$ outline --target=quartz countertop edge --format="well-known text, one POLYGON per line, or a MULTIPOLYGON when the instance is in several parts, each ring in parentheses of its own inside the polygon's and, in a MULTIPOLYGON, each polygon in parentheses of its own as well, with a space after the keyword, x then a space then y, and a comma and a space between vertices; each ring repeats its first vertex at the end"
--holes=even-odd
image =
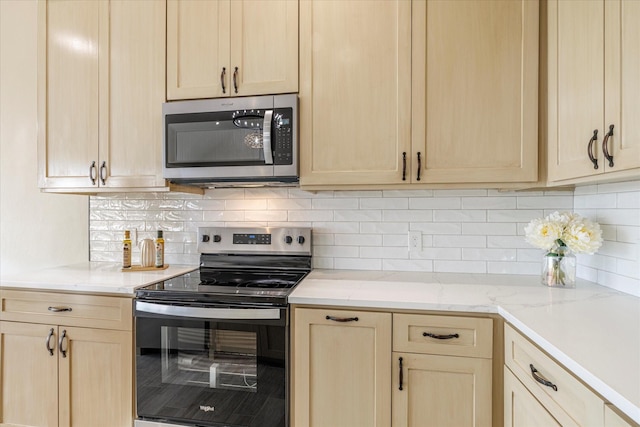
POLYGON ((83 292, 133 297, 137 288, 160 282, 198 269, 198 266, 188 265, 169 265, 169 268, 147 271, 123 271, 120 264, 109 262, 94 262, 90 261, 80 263, 31 271, 0 278, 0 288, 70 292, 83 292))
POLYGON ((294 290, 288 299, 291 304, 398 310, 412 310, 498 314, 568 369, 607 400, 636 422, 640 424, 640 298, 579 279, 575 289, 549 288, 540 284, 538 276, 405 272, 314 270, 294 290))

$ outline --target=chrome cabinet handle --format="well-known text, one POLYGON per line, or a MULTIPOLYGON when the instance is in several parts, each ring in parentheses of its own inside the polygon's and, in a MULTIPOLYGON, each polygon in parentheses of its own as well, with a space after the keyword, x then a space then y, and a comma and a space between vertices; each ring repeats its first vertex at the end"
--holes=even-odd
POLYGON ((54 351, 52 347, 51 349, 50 342, 50 341, 54 334, 54 328, 51 328, 46 338, 45 342, 46 348, 50 355, 51 356, 55 355, 54 354, 54 351))
POLYGON ((531 373, 534 379, 538 382, 546 386, 551 388, 555 391, 559 390, 558 389, 556 385, 542 377, 542 376, 537 375, 538 371, 537 370, 533 365, 534 364, 530 364, 530 367, 531 373))
POLYGON ((404 152, 402 153, 403 159, 402 176, 402 180, 405 181, 406 179, 406 165, 407 167, 406 158, 406 152, 404 152))
POLYGON ((447 339, 459 338, 459 334, 455 333, 456 334, 442 335, 441 335, 425 332, 423 334, 424 337, 429 337, 431 338, 444 340, 447 339))
POLYGON ((235 67, 234 69, 233 78, 233 82, 234 88, 236 95, 238 92, 238 85, 237 81, 238 73, 238 67, 235 67))
POLYGON ((403 389, 403 358, 401 357, 399 357, 399 390, 402 391, 403 389))
POLYGON ((92 180, 92 185, 94 185, 96 184, 97 174, 96 167, 96 163, 97 162, 93 161, 89 169, 89 175, 91 182, 92 180))
POLYGON ((593 148, 592 148, 597 139, 598 130, 596 128, 593 132, 593 136, 591 138, 588 143, 587 150, 588 156, 590 160, 593 164, 594 165, 594 169, 598 169, 598 161, 593 154, 593 148))
POLYGON ((605 135, 602 146, 603 153, 605 157, 609 162, 609 167, 613 167, 614 165, 613 156, 609 154, 608 147, 608 141, 611 136, 613 136, 613 132, 614 126, 612 123, 609 127, 609 132, 605 135))
POLYGON ((63 330, 62 334, 60 337, 58 345, 59 349, 60 352, 63 358, 66 358, 67 350, 63 349, 63 342, 66 338, 66 330, 63 330))
POLYGON ((103 185, 107 184, 106 183, 106 174, 107 172, 106 161, 103 161, 102 165, 100 167, 100 179, 103 185))
POLYGON ((330 320, 332 321, 345 323, 346 322, 359 321, 359 318, 357 317, 346 318, 340 317, 331 316, 327 315, 326 318, 326 320, 330 320))
POLYGON ((226 67, 223 67, 222 70, 220 77, 222 92, 224 95, 226 92, 225 81, 226 71, 226 67))
POLYGON ((420 181, 421 179, 420 175, 421 173, 421 153, 419 152, 417 152, 417 159, 418 163, 417 168, 417 181, 420 181))
POLYGON ((49 306, 48 309, 48 311, 55 312, 71 312, 73 308, 69 307, 63 307, 49 306))

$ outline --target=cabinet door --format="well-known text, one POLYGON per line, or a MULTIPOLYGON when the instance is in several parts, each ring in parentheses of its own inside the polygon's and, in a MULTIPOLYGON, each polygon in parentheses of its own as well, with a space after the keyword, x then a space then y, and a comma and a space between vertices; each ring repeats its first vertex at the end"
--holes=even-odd
POLYGON ((230 64, 231 82, 231 95, 236 96, 298 92, 298 0, 233 0, 231 4, 230 64))
POLYGON ((104 74, 109 77, 100 81, 108 87, 102 92, 106 95, 101 98, 101 109, 108 112, 108 122, 101 127, 100 142, 100 173, 107 179, 99 185, 113 188, 132 187, 153 187, 164 186, 162 175, 162 104, 165 99, 165 33, 166 7, 164 2, 154 1, 110 1, 109 40, 110 60, 104 74))
POLYGON ((59 326, 60 337, 64 336, 59 357, 60 427, 82 426, 103 427, 130 427, 134 416, 133 411, 132 378, 133 354, 132 333, 128 332, 59 326))
POLYGON ((232 72, 229 67, 229 50, 230 46, 229 35, 229 12, 230 0, 167 0, 167 100, 222 97, 230 95, 229 85, 232 72))
POLYGON ((538 159, 538 52, 539 6, 537 1, 463 0, 455 1, 413 2, 412 107, 412 182, 447 183, 495 182, 531 182, 537 179, 538 159))
POLYGON ((640 33, 640 2, 633 0, 609 0, 605 3, 605 47, 604 51, 605 81, 605 112, 604 131, 608 131, 610 125, 614 125, 614 131, 608 143, 608 150, 614 158, 612 167, 603 159, 604 167, 607 172, 611 172, 635 168, 640 168, 640 104, 640 33))
POLYGON ((58 354, 56 344, 57 328, 45 325, 0 321, 0 425, 8 425, 41 427, 53 427, 58 425, 58 371, 57 358, 58 354), (48 351, 46 345, 46 337, 50 337, 49 344, 53 354, 48 351))
POLYGON ((41 0, 38 4, 38 150, 39 186, 46 188, 75 187, 98 187, 98 181, 90 178, 91 173, 97 179, 100 116, 99 97, 103 88, 100 81, 101 68, 109 56, 105 44, 108 35, 106 28, 109 3, 90 0, 67 0, 50 2, 41 0))
POLYGON ((298 427, 381 427, 390 425, 391 417, 390 375, 391 359, 391 314, 323 309, 296 309, 294 314, 293 375, 294 390, 291 395, 293 402, 293 424, 298 427))
POLYGON ((403 0, 385 1, 300 1, 300 118, 301 164, 300 179, 302 185, 379 184, 410 182, 408 170, 403 182, 403 153, 407 153, 407 166, 410 158, 411 58, 411 2, 403 0))
POLYGON ((561 423, 552 416, 549 412, 520 382, 505 366, 504 383, 504 427, 518 427, 541 426, 551 427, 556 426, 577 426, 570 418, 563 421, 569 424, 561 423))
POLYGON ((478 427, 483 426, 490 427, 492 422, 492 359, 487 359, 405 353, 393 352, 393 408, 393 427, 460 427, 469 426, 478 427))
POLYGON ((600 0, 549 0, 547 6, 548 12, 548 180, 553 181, 586 176, 602 173, 605 169, 604 160, 600 147, 605 133, 603 126, 604 118, 604 67, 602 63, 604 56, 604 2, 600 0), (593 144, 591 152, 597 163, 598 168, 594 170, 594 165, 588 156, 589 142, 594 135, 597 130, 597 138, 593 144))

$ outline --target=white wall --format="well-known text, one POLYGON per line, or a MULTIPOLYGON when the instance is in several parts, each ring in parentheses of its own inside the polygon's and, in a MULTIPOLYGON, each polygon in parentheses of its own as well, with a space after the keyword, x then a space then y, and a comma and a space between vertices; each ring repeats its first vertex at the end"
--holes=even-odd
POLYGON ((29 269, 60 265, 88 260, 88 196, 42 194, 37 187, 37 144, 36 140, 37 120, 37 57, 36 53, 37 21, 36 0, 0 0, 0 275, 5 276, 29 269))

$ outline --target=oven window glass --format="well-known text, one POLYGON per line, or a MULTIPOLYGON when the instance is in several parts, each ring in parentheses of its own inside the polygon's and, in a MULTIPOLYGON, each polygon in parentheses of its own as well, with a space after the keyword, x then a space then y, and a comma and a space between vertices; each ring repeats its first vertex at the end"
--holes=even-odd
POLYGON ((173 327, 163 326, 161 331, 162 347, 162 382, 171 384, 188 385, 216 389, 241 390, 247 392, 256 392, 258 386, 257 373, 258 369, 257 360, 257 332, 222 329, 198 329, 186 327, 173 327))

